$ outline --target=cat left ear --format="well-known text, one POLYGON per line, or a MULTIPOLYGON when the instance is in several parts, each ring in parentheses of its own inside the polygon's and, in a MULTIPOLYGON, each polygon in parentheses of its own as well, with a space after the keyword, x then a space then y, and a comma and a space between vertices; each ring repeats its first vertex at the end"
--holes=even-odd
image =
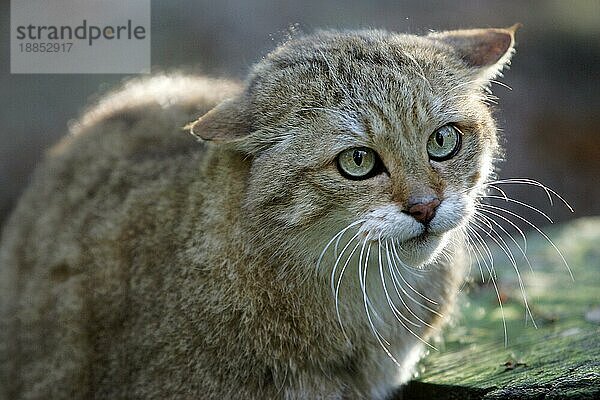
POLYGON ((203 140, 218 143, 226 143, 239 140, 247 136, 251 131, 248 119, 245 110, 246 109, 244 101, 240 98, 234 98, 225 100, 194 122, 187 125, 184 129, 189 129, 193 135, 203 140))
POLYGON ((521 24, 516 24, 510 27, 498 29, 474 29, 449 31, 429 34, 428 37, 442 42, 451 46, 466 63, 469 66, 477 70, 482 78, 487 79, 491 79, 498 75, 504 66, 508 64, 514 52, 515 37, 515 33, 521 26, 521 24))

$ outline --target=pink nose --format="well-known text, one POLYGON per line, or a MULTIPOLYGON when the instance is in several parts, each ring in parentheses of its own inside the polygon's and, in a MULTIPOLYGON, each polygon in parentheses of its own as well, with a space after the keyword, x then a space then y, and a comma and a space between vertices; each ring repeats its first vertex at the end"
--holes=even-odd
POLYGON ((435 198, 427 203, 418 203, 409 205, 408 212, 411 216, 421 223, 426 224, 432 220, 435 215, 436 210, 440 203, 439 199, 435 198))

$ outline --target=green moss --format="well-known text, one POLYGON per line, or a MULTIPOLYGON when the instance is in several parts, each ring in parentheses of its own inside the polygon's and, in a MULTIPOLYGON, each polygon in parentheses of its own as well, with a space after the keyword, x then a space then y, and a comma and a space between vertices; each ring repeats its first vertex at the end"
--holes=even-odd
POLYGON ((496 294, 490 282, 482 282, 476 265, 472 271, 474 284, 462 300, 462 314, 453 327, 447 328, 440 352, 432 352, 421 362, 419 378, 409 386, 404 398, 473 399, 573 399, 600 398, 600 326, 597 321, 586 319, 586 312, 600 305, 600 218, 585 218, 546 231, 568 261, 574 277, 574 282, 560 257, 549 243, 541 237, 528 238, 527 254, 535 272, 528 271, 527 263, 518 259, 529 306, 537 325, 536 329, 526 314, 525 304, 514 269, 499 249, 493 249, 498 286, 502 297, 508 344, 506 347, 501 312, 496 294), (429 393, 430 397, 421 397, 418 393, 429 393))

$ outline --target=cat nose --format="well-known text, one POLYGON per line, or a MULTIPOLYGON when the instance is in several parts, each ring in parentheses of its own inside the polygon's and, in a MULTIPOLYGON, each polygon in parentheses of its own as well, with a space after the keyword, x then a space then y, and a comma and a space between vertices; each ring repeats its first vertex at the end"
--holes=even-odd
POLYGON ((408 204, 408 208, 406 212, 418 221, 424 224, 428 224, 432 220, 435 215, 436 209, 440 205, 440 201, 438 198, 434 198, 428 201, 416 202, 412 202, 408 204))

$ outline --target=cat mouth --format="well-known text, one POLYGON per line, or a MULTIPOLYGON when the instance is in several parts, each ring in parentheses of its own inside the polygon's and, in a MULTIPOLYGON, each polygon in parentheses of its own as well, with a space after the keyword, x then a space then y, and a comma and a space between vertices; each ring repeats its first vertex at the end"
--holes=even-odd
POLYGON ((398 253, 405 264, 417 268, 421 268, 434 260, 442 247, 443 239, 443 235, 432 232, 428 230, 424 230, 422 233, 404 241, 399 243, 398 253))
POLYGON ((432 239, 438 238, 441 235, 431 232, 428 228, 424 228, 426 229, 421 233, 415 236, 404 241, 404 243, 410 242, 411 243, 415 245, 422 245, 427 243, 432 239))

